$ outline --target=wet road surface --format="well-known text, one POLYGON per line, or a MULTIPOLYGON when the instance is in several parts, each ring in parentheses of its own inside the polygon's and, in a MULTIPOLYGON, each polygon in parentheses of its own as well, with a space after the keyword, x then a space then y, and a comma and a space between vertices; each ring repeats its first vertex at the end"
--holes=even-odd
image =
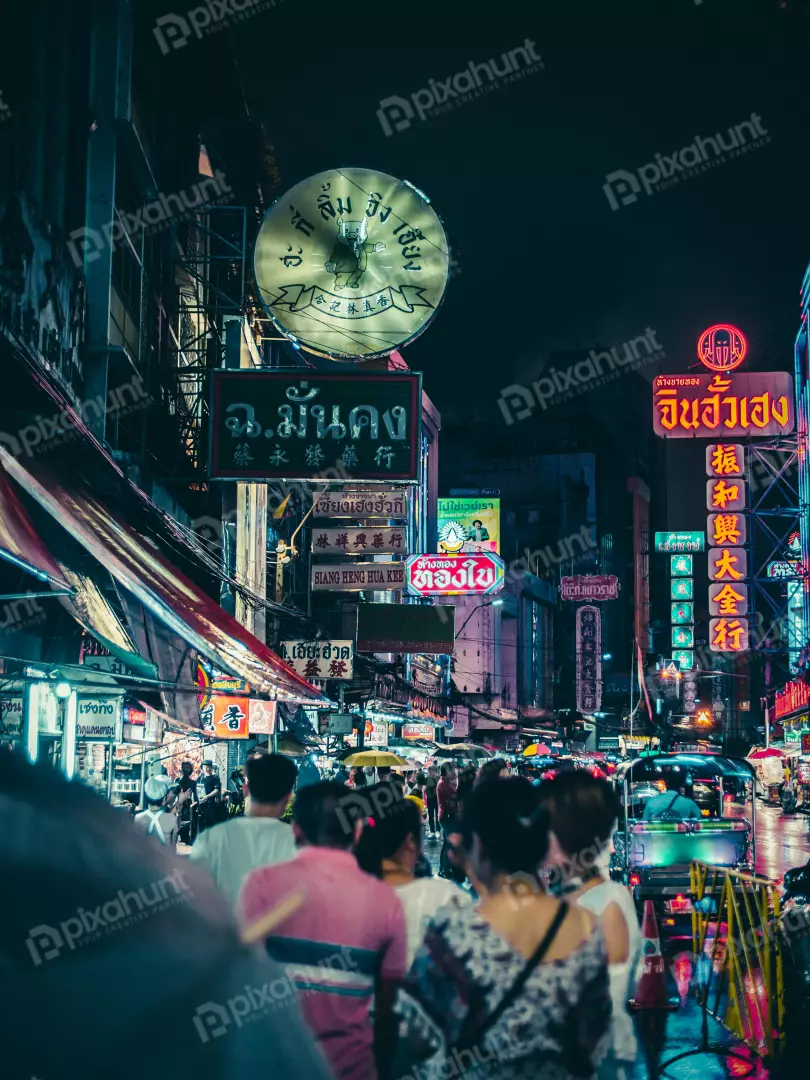
POLYGON ((781 880, 786 870, 805 865, 810 857, 810 817, 802 813, 784 816, 779 808, 768 806, 757 799, 756 816, 756 866, 757 872, 774 880, 781 880))

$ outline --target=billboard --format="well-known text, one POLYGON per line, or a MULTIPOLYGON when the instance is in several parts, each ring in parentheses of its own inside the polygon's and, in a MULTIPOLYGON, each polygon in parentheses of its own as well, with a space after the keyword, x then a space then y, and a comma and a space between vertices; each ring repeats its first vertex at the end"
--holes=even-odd
POLYGON ((313 564, 311 568, 311 588, 315 591, 345 591, 386 590, 399 591, 405 587, 405 564, 389 562, 369 562, 363 563, 346 561, 338 564, 313 564))
POLYGON ((316 528, 312 529, 311 549, 313 554, 340 555, 389 554, 398 554, 403 555, 408 553, 407 527, 380 526, 362 527, 316 528))
POLYGON ((579 713, 592 714, 600 709, 602 688, 601 667, 601 610, 593 605, 583 605, 576 610, 576 706, 579 713))
POLYGON ((373 481, 416 480, 418 476, 421 420, 421 375, 408 372, 348 374, 272 370, 218 369, 212 372, 211 441, 209 475, 211 479, 250 480, 281 479, 299 481, 346 477, 373 481))
POLYGON ((609 600, 618 599, 619 591, 619 584, 617 575, 581 575, 577 576, 562 576, 559 587, 562 600, 609 600))
POLYGON ((334 679, 351 680, 353 676, 353 642, 349 640, 305 640, 298 639, 281 641, 281 655, 284 660, 306 679, 334 679))
POLYGON ((451 605, 435 605, 430 607, 413 604, 360 603, 357 610, 356 652, 384 652, 442 654, 453 654, 455 636, 455 608, 451 605))
POLYGON ((325 491, 314 496, 313 503, 312 517, 316 519, 341 518, 361 519, 380 517, 390 519, 403 519, 408 518, 409 498, 407 489, 378 489, 376 490, 359 490, 325 491))
POLYGON ((409 593, 416 596, 490 594, 502 590, 504 581, 504 565, 499 556, 489 553, 477 554, 435 555, 423 554, 410 556, 406 561, 406 585, 409 593))
POLYGON ((760 436, 786 434, 794 431, 795 419, 792 376, 783 372, 726 375, 716 374, 660 375, 653 380, 654 428, 656 435, 667 438, 715 438, 720 434, 724 436, 760 436))
POLYGON ((500 554, 500 498, 438 498, 438 552, 451 554, 487 551, 500 554))

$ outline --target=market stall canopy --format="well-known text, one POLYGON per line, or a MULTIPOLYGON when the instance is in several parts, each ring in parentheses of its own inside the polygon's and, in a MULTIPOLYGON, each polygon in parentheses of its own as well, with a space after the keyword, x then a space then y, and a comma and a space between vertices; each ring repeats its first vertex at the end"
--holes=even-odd
POLYGON ((71 585, 65 578, 63 572, 32 524, 29 516, 7 474, 0 469, 0 557, 17 566, 57 589, 71 592, 71 585))
POLYGON ((36 476, 0 445, 0 462, 11 477, 109 571, 113 578, 171 630, 218 669, 243 680, 260 693, 287 700, 324 700, 319 692, 160 554, 156 545, 111 513, 93 493, 86 489, 72 486, 53 475, 37 472, 36 476))
POLYGON ((491 753, 481 745, 477 744, 461 743, 456 744, 442 744, 437 746, 434 752, 434 756, 439 757, 463 757, 488 758, 493 757, 491 753))
POLYGON ((784 752, 777 748, 767 748, 756 750, 750 753, 746 760, 751 761, 757 761, 770 758, 782 758, 786 756, 784 752))

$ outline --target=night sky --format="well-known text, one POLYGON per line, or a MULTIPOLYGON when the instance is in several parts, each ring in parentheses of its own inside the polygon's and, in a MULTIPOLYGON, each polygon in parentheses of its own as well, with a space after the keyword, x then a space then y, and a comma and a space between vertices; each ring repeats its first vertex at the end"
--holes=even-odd
MULTIPOLYGON (((738 324, 749 337, 748 369, 791 368, 801 279, 810 254, 807 220, 809 0, 585 0, 539 5, 509 0, 485 7, 449 0, 392 5, 365 5, 278 0, 277 5, 158 62, 187 65, 195 48, 208 58, 196 68, 200 95, 217 101, 216 56, 235 58, 251 118, 266 124, 279 173, 276 196, 314 172, 345 165, 377 168, 410 181, 427 193, 444 222, 456 268, 437 319, 404 354, 411 368, 425 372, 425 386, 448 424, 467 418, 488 421, 504 435, 504 421, 497 404, 500 390, 595 349, 609 349, 653 329, 666 357, 624 381, 695 366, 695 340, 703 327, 722 320, 738 324), (382 98, 412 95, 465 69, 523 45, 529 38, 544 67, 479 97, 386 136, 376 115, 382 98), (768 135, 748 152, 722 161, 698 175, 676 174, 681 182, 612 209, 603 187, 609 172, 632 173, 693 143, 752 120, 768 135)), ((596 389, 575 399, 580 418, 625 431, 629 424, 650 431, 649 396, 596 389)), ((553 418, 537 412, 521 424, 521 438, 553 418)), ((683 509, 673 504, 669 527, 688 527, 683 509)))

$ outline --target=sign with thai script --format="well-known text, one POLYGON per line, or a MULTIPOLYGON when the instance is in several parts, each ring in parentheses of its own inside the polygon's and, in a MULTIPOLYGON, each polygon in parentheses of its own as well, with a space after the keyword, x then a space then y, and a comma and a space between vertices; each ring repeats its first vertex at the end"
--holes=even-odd
POLYGON ((601 668, 601 610, 593 605, 583 605, 576 610, 576 707, 580 713, 592 714, 600 709, 602 689, 601 668))
POLYGON ((76 737, 77 741, 106 741, 121 742, 122 708, 123 694, 112 695, 96 695, 91 697, 79 696, 77 703, 77 716, 76 737))
POLYGON ((314 528, 312 532, 312 553, 330 555, 396 554, 403 555, 408 554, 407 533, 406 527, 383 526, 369 527, 314 528))
POLYGON ((442 299, 449 273, 448 245, 442 224, 426 196, 411 184, 372 169, 342 168, 316 174, 294 186, 275 202, 264 218, 255 244, 254 271, 260 297, 275 326, 298 346, 316 354, 338 359, 358 360, 389 354, 419 336, 434 316, 442 299))
POLYGON ((223 739, 239 739, 248 738, 249 686, 242 680, 213 668, 200 658, 197 667, 197 684, 200 689, 198 696, 201 726, 204 731, 223 739))
POLYGON ((211 479, 252 480, 326 480, 344 477, 361 480, 414 480, 418 479, 421 418, 421 375, 412 373, 348 374, 272 370, 218 369, 213 372, 210 474, 211 479))
POLYGON ((0 698, 0 735, 7 736, 19 736, 22 730, 23 710, 23 696, 19 695, 0 698))
POLYGON ((611 600, 618 599, 619 591, 618 577, 614 575, 581 575, 575 576, 562 577, 560 583, 560 592, 562 600, 611 600))
POLYGON ((442 555, 423 554, 410 556, 406 563, 406 577, 408 593, 419 596, 446 595, 489 594, 502 590, 504 581, 504 565, 500 557, 491 553, 442 555))
POLYGON ((462 552, 473 552, 490 551, 498 554, 500 542, 500 498, 439 498, 438 503, 438 550, 443 553, 454 554, 462 552))
POLYGON ((407 489, 382 489, 370 490, 326 491, 314 496, 313 518, 320 519, 345 517, 355 519, 376 518, 403 519, 408 517, 409 497, 407 489))
POLYGON ((810 703, 810 686, 801 679, 795 679, 790 682, 780 691, 776 692, 775 699, 774 719, 780 719, 802 709, 807 708, 810 703))
POLYGON ((769 563, 766 571, 767 577, 777 579, 788 579, 802 577, 799 560, 777 560, 769 563))
POLYGON ((411 724, 403 724, 401 734, 404 739, 410 739, 433 740, 435 733, 433 725, 413 723, 411 724))
POLYGON ((339 564, 313 564, 311 571, 311 586, 313 590, 352 591, 379 590, 399 591, 405 587, 405 563, 384 562, 348 563, 344 562, 339 564))
POLYGON ((655 551, 660 553, 675 552, 700 552, 704 551, 705 537, 704 532, 692 531, 694 532, 655 532, 655 551))
POLYGON ((660 375, 653 380, 654 430, 657 435, 668 438, 715 438, 719 435, 734 436, 760 436, 791 433, 795 426, 792 377, 784 371, 736 375, 660 375))
POLYGON ((351 680, 353 676, 353 642, 349 640, 323 640, 311 641, 297 639, 281 641, 281 655, 286 662, 307 679, 336 679, 351 680))

